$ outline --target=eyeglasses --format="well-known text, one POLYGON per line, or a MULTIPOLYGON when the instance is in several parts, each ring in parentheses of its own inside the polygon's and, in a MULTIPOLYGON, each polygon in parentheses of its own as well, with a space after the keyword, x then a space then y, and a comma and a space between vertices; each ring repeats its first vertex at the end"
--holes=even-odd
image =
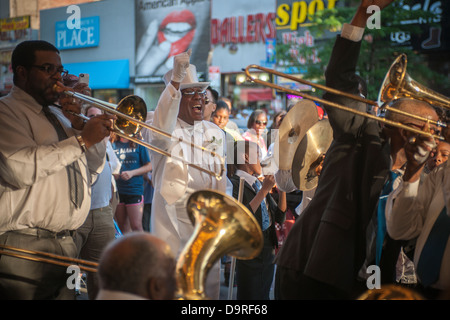
POLYGON ((64 76, 68 74, 68 71, 66 70, 62 67, 58 67, 52 64, 45 64, 43 65, 33 65, 30 67, 34 67, 39 69, 45 72, 50 76, 53 76, 58 73, 62 76, 64 76))
POLYGON ((259 125, 263 125, 266 126, 267 125, 267 121, 263 121, 257 120, 254 122, 259 125))
POLYGON ((190 90, 186 90, 181 92, 183 93, 181 94, 192 97, 196 95, 197 94, 203 98, 206 97, 206 90, 202 91, 190 90))

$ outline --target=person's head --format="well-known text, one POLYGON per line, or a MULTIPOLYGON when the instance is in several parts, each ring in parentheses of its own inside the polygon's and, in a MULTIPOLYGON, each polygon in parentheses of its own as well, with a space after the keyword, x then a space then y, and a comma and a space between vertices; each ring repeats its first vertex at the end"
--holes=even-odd
POLYGON ((212 115, 211 120, 214 123, 222 129, 224 129, 226 126, 229 120, 229 114, 230 112, 227 104, 226 103, 222 101, 218 101, 217 104, 216 108, 212 115))
POLYGON ((231 114, 232 110, 232 103, 230 99, 225 97, 222 97, 218 100, 225 102, 228 107, 228 108, 231 114))
POLYGON ((440 165, 444 163, 448 160, 450 153, 450 143, 444 141, 440 141, 437 145, 436 150, 434 156, 429 159, 427 165, 430 170, 431 170, 440 165))
POLYGON ((192 125, 197 121, 202 121, 204 118, 205 103, 206 95, 206 90, 200 87, 191 87, 193 88, 182 89, 181 92, 182 96, 179 109, 178 118, 179 118, 187 123, 192 125))
MULTIPOLYGON (((391 106, 392 109, 397 109, 404 112, 427 119, 437 121, 439 118, 434 108, 426 102, 414 99, 404 98, 395 100, 391 106)), ((411 116, 401 114, 397 112, 388 110, 386 113, 386 119, 394 121, 416 129, 423 130, 427 124, 424 120, 412 118, 411 116)), ((403 147, 404 143, 413 135, 417 135, 417 133, 387 125, 385 127, 385 131, 391 139, 391 144, 398 144, 398 146, 403 147)), ((440 133, 438 128, 434 125, 430 124, 430 132, 439 135, 440 133)))
POLYGON ((260 148, 257 143, 246 140, 237 140, 234 145, 234 168, 247 172, 251 175, 258 176, 262 174, 262 168, 260 162, 260 148))
MULTIPOLYGON (((202 121, 204 117, 206 94, 207 89, 210 83, 208 82, 200 82, 198 78, 196 66, 191 64, 186 70, 186 74, 179 86, 182 96, 179 109, 178 118, 192 125, 197 121, 202 121)), ((163 79, 166 85, 171 82, 172 74, 173 70, 170 70, 164 75, 163 79)))
POLYGON ((102 110, 98 108, 93 106, 90 106, 86 108, 85 113, 87 117, 91 118, 95 116, 103 114, 103 112, 102 110))
POLYGON ((100 288, 104 290, 119 291, 135 294, 151 300, 167 300, 174 299, 176 290, 175 268, 176 264, 175 260, 170 248, 167 243, 149 233, 143 232, 133 232, 127 234, 111 243, 103 252, 99 262, 98 273, 100 288))
POLYGON ((206 91, 205 107, 204 112, 204 120, 209 121, 211 121, 211 117, 212 113, 216 110, 216 106, 219 95, 218 92, 209 86, 206 91))
POLYGON ((282 120, 287 113, 285 110, 281 110, 274 114, 273 119, 272 126, 271 124, 271 129, 278 129, 280 125, 282 120))
POLYGON ((54 46, 46 41, 36 40, 24 41, 17 45, 12 54, 11 62, 13 73, 13 81, 15 85, 23 90, 33 97, 40 105, 48 105, 52 104, 58 100, 59 94, 54 90, 54 86, 58 81, 62 82, 62 76, 67 73, 61 63, 60 51, 54 46))
POLYGON ((267 116, 265 111, 260 109, 253 111, 250 116, 247 123, 247 128, 250 129, 254 129, 256 133, 257 137, 258 136, 262 135, 266 128, 267 124, 267 116))

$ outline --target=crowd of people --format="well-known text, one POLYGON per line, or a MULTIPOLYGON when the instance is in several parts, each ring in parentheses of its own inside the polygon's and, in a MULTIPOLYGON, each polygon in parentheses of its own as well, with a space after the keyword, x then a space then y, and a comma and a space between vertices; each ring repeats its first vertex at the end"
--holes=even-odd
MULTIPOLYGON (((190 195, 199 190, 214 190, 242 203, 259 225, 263 238, 262 251, 253 259, 236 261, 236 270, 230 270, 229 256, 216 261, 205 277, 205 296, 216 300, 220 298, 221 263, 225 264, 225 278, 236 271, 237 300, 268 300, 273 287, 275 299, 356 299, 367 291, 371 265, 381 270, 376 284, 397 286, 413 290, 426 299, 440 299, 450 291, 450 215, 446 210, 450 191, 447 162, 450 151, 450 134, 429 121, 441 120, 435 108, 423 100, 404 97, 391 102, 391 109, 423 117, 419 120, 390 110, 385 118, 424 131, 420 134, 325 105, 318 108, 318 121, 322 121, 324 111, 333 130, 333 140, 323 159, 318 184, 298 216, 288 200, 289 193, 277 186, 287 184, 273 173, 265 171, 266 159, 273 156, 273 149, 279 138, 276 133, 289 109, 275 114, 270 129, 268 113, 256 109, 249 117, 246 132, 240 131, 230 119, 230 107, 208 83, 199 81, 196 66, 190 63, 191 50, 174 56, 173 68, 163 76, 165 87, 155 108, 145 120, 158 130, 172 133, 172 138, 144 127, 139 138, 170 155, 115 135, 112 123, 118 118, 94 107, 84 108, 81 100, 67 94, 67 90, 91 94, 88 85, 79 82, 64 69, 58 49, 46 41, 24 41, 15 48, 11 60, 15 80, 11 92, 0 100, 0 128, 4 133, 0 146, 0 293, 1 299, 75 299, 76 294, 67 284, 66 267, 11 256, 11 248, 28 250, 99 263, 97 272, 87 272, 88 299, 110 300, 171 299, 180 298, 175 271, 176 263, 194 233, 195 226, 186 208, 190 195), (278 229, 291 216, 297 218, 281 246, 278 239, 278 229)), ((336 39, 325 75, 327 87, 366 97, 357 75, 357 64, 370 4, 383 9, 393 0, 362 0, 351 21, 345 24, 336 39)), ((363 112, 368 111, 365 103, 327 92, 324 98, 363 112)))

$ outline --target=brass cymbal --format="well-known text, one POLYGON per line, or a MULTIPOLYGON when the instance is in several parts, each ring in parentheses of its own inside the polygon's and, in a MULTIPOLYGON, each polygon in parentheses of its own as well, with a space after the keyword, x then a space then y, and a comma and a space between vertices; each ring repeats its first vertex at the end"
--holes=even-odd
POLYGON ((324 156, 328 149, 332 141, 333 136, 333 132, 328 119, 323 119, 314 124, 308 131, 298 146, 291 164, 292 166, 292 179, 296 187, 300 190, 304 191, 314 189, 317 185, 320 172, 318 172, 319 167, 321 167, 324 156))
POLYGON ((292 107, 285 116, 282 121, 278 131, 279 138, 274 146, 274 158, 279 170, 290 170, 292 167, 292 162, 297 149, 299 145, 306 133, 314 124, 318 122, 318 114, 316 104, 310 100, 301 100, 292 107))

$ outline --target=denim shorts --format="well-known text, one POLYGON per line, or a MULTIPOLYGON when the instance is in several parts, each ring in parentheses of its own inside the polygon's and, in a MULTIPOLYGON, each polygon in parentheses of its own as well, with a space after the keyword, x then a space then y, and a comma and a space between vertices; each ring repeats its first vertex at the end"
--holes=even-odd
POLYGON ((119 204, 131 205, 136 204, 134 205, 139 204, 143 202, 143 195, 133 195, 119 194, 119 204))

